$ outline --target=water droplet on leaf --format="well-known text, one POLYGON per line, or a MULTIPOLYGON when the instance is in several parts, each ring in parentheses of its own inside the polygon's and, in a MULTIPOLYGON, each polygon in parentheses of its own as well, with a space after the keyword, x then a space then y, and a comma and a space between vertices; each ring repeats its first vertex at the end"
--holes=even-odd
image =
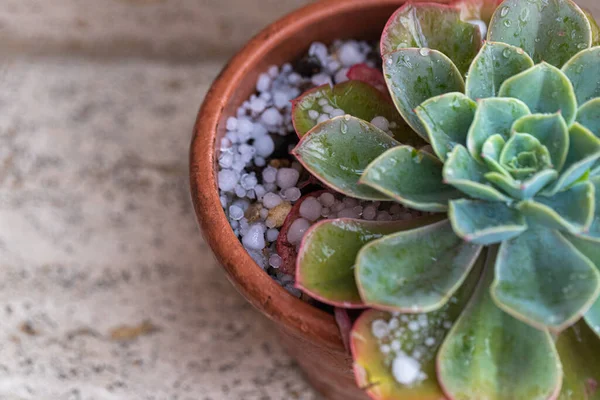
POLYGON ((507 6, 503 6, 500 13, 500 16, 504 18, 505 17, 507 16, 510 10, 511 9, 507 6))

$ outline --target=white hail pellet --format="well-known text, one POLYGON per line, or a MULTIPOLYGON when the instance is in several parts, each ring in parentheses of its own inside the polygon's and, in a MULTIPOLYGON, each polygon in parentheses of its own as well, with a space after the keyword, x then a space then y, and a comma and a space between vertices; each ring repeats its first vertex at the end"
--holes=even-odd
POLYGON ((277 206, 283 202, 282 198, 278 195, 274 193, 270 192, 264 195, 263 200, 263 204, 267 209, 271 209, 277 206))
POLYGON ((278 268, 280 267, 282 263, 282 259, 279 255, 275 254, 274 254, 270 256, 269 261, 269 265, 274 268, 278 268))
POLYGON ((342 68, 335 74, 334 79, 337 84, 345 82, 349 80, 347 75, 349 69, 347 68, 342 68))
POLYGON ((310 119, 315 120, 320 116, 318 115, 320 115, 318 111, 312 109, 308 111, 308 115, 310 119))
POLYGON ((283 193, 284 197, 288 200, 294 202, 298 200, 301 196, 301 190, 296 187, 290 187, 292 188, 285 189, 283 193))
POLYGON ((335 117, 341 116, 346 114, 344 110, 339 109, 335 109, 331 111, 330 114, 332 118, 335 117))
POLYGON ((357 43, 353 41, 348 42, 343 44, 338 50, 338 58, 344 67, 349 67, 355 64, 359 64, 364 62, 366 58, 364 54, 362 54, 357 43))
POLYGON ((385 337, 390 334, 388 323, 384 320, 379 319, 372 322, 371 329, 372 333, 376 338, 381 339, 385 337))
POLYGON ((275 146, 273 139, 269 135, 265 135, 260 137, 255 140, 253 145, 255 149, 257 155, 263 157, 268 157, 274 152, 275 146))
POLYGON ((238 179, 237 175, 234 171, 226 169, 219 171, 218 175, 218 179, 219 187, 222 191, 227 192, 233 191, 237 184, 238 179))
POLYGON ((279 235, 279 230, 272 228, 270 229, 268 229, 266 233, 266 237, 267 241, 271 242, 275 242, 277 239, 279 235))
POLYGON ((258 92, 265 92, 270 89, 271 83, 272 81, 270 76, 266 73, 261 73, 263 74, 260 74, 258 79, 257 81, 256 88, 258 92))
POLYGON ((326 207, 329 207, 333 206, 335 202, 335 198, 333 194, 329 193, 323 193, 319 196, 319 200, 322 205, 326 207))
POLYGON ((269 126, 277 126, 282 124, 283 122, 283 117, 279 111, 275 108, 273 107, 269 107, 271 108, 267 108, 262 114, 261 117, 261 121, 264 123, 269 126))
POLYGON ((385 117, 381 116, 377 116, 371 120, 371 124, 384 131, 388 131, 389 127, 389 122, 385 117))
POLYGON ((310 227, 310 222, 303 218, 299 218, 291 224, 289 229, 287 233, 287 239, 290 244, 296 245, 300 243, 304 234, 310 227))
POLYGON ((327 114, 321 114, 317 119, 316 123, 317 122, 319 124, 329 120, 330 119, 331 119, 329 115, 327 114))
POLYGON ((266 183, 273 183, 276 181, 277 173, 277 169, 272 167, 266 167, 262 172, 263 181, 266 183))
POLYGON ((416 383, 421 373, 421 366, 419 362, 412 358, 408 356, 403 354, 399 354, 393 361, 392 366, 392 372, 395 380, 399 383, 405 385, 410 385, 416 383))
POLYGON ((229 207, 229 215, 232 220, 237 221, 238 221, 244 217, 244 211, 239 207, 235 205, 233 205, 229 207))
POLYGON ((300 174, 296 169, 290 168, 282 168, 277 171, 276 184, 282 189, 286 189, 294 186, 297 184, 300 174))
POLYGON ((237 129, 237 118, 233 117, 229 117, 226 122, 226 129, 229 131, 233 131, 237 129))
POLYGON ((244 246, 249 249, 258 250, 262 250, 265 246, 264 231, 264 227, 259 224, 254 224, 249 228, 247 232, 243 237, 242 242, 244 246))
POLYGON ((309 198, 304 199, 300 205, 299 210, 300 215, 310 221, 314 221, 318 219, 321 215, 321 211, 322 207, 320 202, 316 198, 312 197, 307 197, 309 198))

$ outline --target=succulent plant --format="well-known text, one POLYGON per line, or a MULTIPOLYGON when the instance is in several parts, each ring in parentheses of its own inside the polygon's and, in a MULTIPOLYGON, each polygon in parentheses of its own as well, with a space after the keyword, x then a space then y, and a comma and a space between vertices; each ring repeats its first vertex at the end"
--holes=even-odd
POLYGON ((294 105, 294 123, 301 140, 292 154, 329 189, 360 199, 395 202, 432 215, 411 221, 382 222, 341 219, 321 222, 307 232, 297 256, 297 285, 308 294, 336 307, 367 309, 354 324, 350 339, 357 381, 373 399, 600 399, 600 298, 600 51, 597 22, 570 0, 464 0, 454 4, 408 3, 391 16, 381 38, 384 79, 399 115, 392 113, 390 98, 376 89, 377 74, 363 68, 351 74, 357 79, 332 88, 320 87, 302 96, 294 105), (325 97, 348 113, 318 124, 306 116, 325 97), (395 125, 386 132, 369 122, 376 116, 384 116, 395 125))

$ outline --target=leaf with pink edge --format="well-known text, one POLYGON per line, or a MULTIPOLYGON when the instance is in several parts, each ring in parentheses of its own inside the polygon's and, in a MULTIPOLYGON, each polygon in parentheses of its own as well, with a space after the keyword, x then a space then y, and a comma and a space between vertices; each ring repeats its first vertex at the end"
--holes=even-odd
POLYGON ((389 150, 371 162, 364 171, 360 181, 408 207, 422 211, 435 212, 443 212, 448 209, 448 200, 464 197, 461 193, 452 186, 444 184, 442 177, 443 164, 433 155, 424 151, 419 151, 409 146, 399 146, 389 150))
POLYGON ((437 50, 449 57, 464 75, 468 69, 470 64, 480 47, 482 38, 478 27, 465 21, 461 20, 461 11, 456 7, 449 5, 426 3, 421 4, 408 2, 391 16, 384 29, 381 39, 381 54, 385 55, 403 48, 428 48, 437 50))
POLYGON ((346 116, 340 116, 320 124, 303 137, 292 153, 304 167, 326 185, 339 192, 351 197, 368 200, 390 200, 387 196, 368 186, 359 184, 359 180, 364 169, 379 156, 389 149, 397 146, 400 144, 384 132, 371 124, 354 117, 346 116))
POLYGON ((354 80, 341 83, 332 87, 325 85, 309 90, 293 101, 292 106, 292 121, 299 137, 303 136, 318 124, 317 118, 312 118, 311 114, 330 114, 324 111, 324 107, 329 107, 334 110, 342 110, 344 114, 348 114, 368 122, 379 116, 386 118, 391 125, 390 130, 396 139, 404 143, 410 143, 419 144, 424 142, 407 125, 398 113, 388 96, 383 95, 381 91, 364 82, 354 80))
POLYGON ((561 385, 561 365, 552 339, 547 331, 538 330, 514 318, 496 307, 490 296, 488 288, 493 279, 495 256, 492 248, 487 261, 482 279, 471 300, 447 336, 438 353, 437 360, 438 379, 448 398, 464 400, 513 400, 517 399, 544 400, 556 398, 561 385))
POLYGON ((352 81, 353 80, 364 82, 368 84, 377 89, 385 95, 387 99, 391 101, 391 98, 389 94, 385 80, 382 73, 379 69, 371 67, 364 63, 356 64, 349 68, 346 74, 347 78, 352 81))
POLYGON ((598 354, 600 354, 600 341, 582 320, 560 335, 556 343, 556 347, 560 356, 563 369, 563 384, 558 400, 596 400, 600 399, 600 364, 598 361, 598 354))
POLYGON ((311 296, 327 304, 347 308, 365 308, 355 283, 354 268, 357 254, 363 246, 372 241, 393 233, 412 229, 440 219, 438 218, 425 217, 406 221, 393 221, 389 222, 343 219, 325 220, 314 225, 305 235, 298 253, 296 276, 296 286, 311 296))
POLYGON ((514 46, 520 47, 528 53, 536 63, 545 61, 555 66, 560 67, 573 56, 583 49, 590 47, 592 40, 592 33, 589 21, 581 9, 571 0, 505 0, 497 9, 489 25, 488 40, 507 43, 514 46))
POLYGON ((482 246, 466 242, 456 235, 449 221, 445 220, 431 225, 390 235, 372 242, 363 247, 356 258, 355 275, 356 281, 361 297, 366 304, 375 308, 408 313, 428 312, 441 308, 465 280, 482 250, 482 246))
POLYGON ((438 348, 444 337, 468 301, 480 277, 482 262, 478 262, 466 281, 447 304, 439 310, 424 314, 398 315, 376 310, 369 310, 362 314, 354 325, 351 336, 351 345, 354 362, 354 370, 357 384, 374 400, 441 400, 445 398, 436 378, 435 359, 438 348))
POLYGON ((407 48, 387 54, 383 58, 384 77, 398 111, 407 122, 423 139, 428 140, 428 134, 415 112, 415 108, 430 98, 440 95, 453 92, 464 92, 464 80, 458 69, 446 55, 436 50, 407 48))

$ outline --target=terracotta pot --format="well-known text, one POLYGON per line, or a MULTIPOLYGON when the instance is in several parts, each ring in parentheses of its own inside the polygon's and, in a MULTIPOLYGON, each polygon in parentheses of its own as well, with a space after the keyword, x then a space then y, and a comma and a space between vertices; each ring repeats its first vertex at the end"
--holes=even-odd
POLYGON ((254 38, 231 60, 218 77, 206 96, 195 125, 190 154, 190 171, 191 193, 197 217, 207 242, 226 271, 230 280, 242 295, 259 310, 273 321, 280 332, 283 344, 291 355, 296 358, 311 383, 329 400, 364 400, 369 398, 354 383, 351 357, 344 349, 339 332, 332 315, 311 306, 292 296, 269 277, 248 255, 232 231, 220 204, 216 180, 218 143, 225 133, 225 122, 254 91, 258 75, 271 65, 279 65, 296 59, 306 53, 311 42, 318 41, 329 43, 336 39, 362 39, 377 40, 388 18, 404 1, 400 0, 324 0, 298 10, 269 26, 254 38))

